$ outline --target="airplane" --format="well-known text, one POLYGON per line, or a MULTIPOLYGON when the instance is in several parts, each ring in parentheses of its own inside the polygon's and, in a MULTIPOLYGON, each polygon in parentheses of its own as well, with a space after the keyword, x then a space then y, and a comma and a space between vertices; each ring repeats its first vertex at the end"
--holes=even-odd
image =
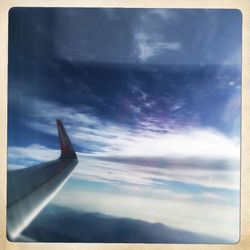
POLYGON ((42 210, 62 187, 70 176, 73 170, 78 163, 77 155, 76 154, 61 120, 56 120, 58 132, 61 154, 58 159, 47 162, 34 166, 22 169, 8 170, 7 173, 7 238, 11 241, 16 241, 21 233, 42 210))

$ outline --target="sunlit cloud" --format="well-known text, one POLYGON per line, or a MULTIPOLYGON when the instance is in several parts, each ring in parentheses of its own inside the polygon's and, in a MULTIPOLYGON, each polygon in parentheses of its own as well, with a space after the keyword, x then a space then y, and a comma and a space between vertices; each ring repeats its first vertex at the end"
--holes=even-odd
MULTIPOLYGON (((199 128, 188 126, 179 131, 166 132, 165 134, 153 131, 149 128, 155 128, 157 120, 148 120, 145 127, 145 121, 141 121, 142 126, 138 125, 138 129, 132 130, 125 126, 118 125, 111 122, 104 122, 94 115, 80 113, 76 110, 72 108, 67 108, 55 103, 36 101, 35 105, 37 105, 41 108, 39 114, 33 113, 35 119, 27 121, 27 125, 42 132, 56 135, 57 131, 55 127, 55 120, 59 118, 66 121, 64 126, 69 130, 74 142, 80 147, 87 141, 97 145, 101 145, 101 151, 102 155, 136 157, 141 156, 150 157, 185 158, 212 159, 230 159, 239 160, 240 154, 238 138, 231 138, 212 128, 199 128)), ((95 153, 98 154, 98 149, 95 153)))
MULTIPOLYGON (((103 183, 107 183, 114 186, 126 187, 130 185, 135 188, 138 187, 142 190, 146 188, 161 189, 160 184, 165 190, 167 181, 181 182, 191 185, 197 185, 201 187, 214 188, 219 188, 233 190, 239 190, 239 162, 235 160, 232 164, 230 160, 224 162, 220 162, 204 160, 185 159, 184 161, 177 159, 168 159, 170 158, 159 159, 160 165, 155 158, 144 157, 135 160, 128 157, 128 160, 115 159, 107 157, 97 157, 93 155, 78 152, 79 163, 73 174, 73 177, 78 179, 103 183)), ((23 159, 28 163, 42 162, 58 158, 59 154, 59 150, 55 150, 37 145, 32 145, 24 148, 12 147, 9 148, 9 161, 22 162, 23 159)))
MULTIPOLYGON (((240 148, 239 138, 231 138, 214 129, 205 129, 193 127, 185 127, 180 130, 174 130, 165 132, 152 130, 155 124, 148 121, 146 126, 138 126, 138 129, 131 130, 128 127, 109 122, 104 122, 95 116, 87 114, 82 114, 73 109, 66 108, 58 104, 47 102, 36 101, 36 105, 40 107, 39 115, 34 113, 35 119, 31 119, 27 125, 44 133, 57 135, 57 131, 54 120, 58 118, 58 110, 60 110, 60 116, 66 121, 65 126, 69 134, 74 145, 79 148, 78 153, 80 160, 75 176, 93 181, 102 181, 107 180, 111 182, 119 181, 131 184, 148 183, 157 178, 162 181, 177 181, 209 187, 213 187, 231 189, 235 190, 239 189, 240 148), (91 151, 88 155, 86 152, 86 147, 91 151), (129 173, 133 172, 133 178, 129 173)), ((57 158, 59 155, 59 151, 55 149, 51 149, 40 145, 29 145, 31 146, 21 148, 15 147, 9 147, 9 159, 27 159, 39 161, 44 161, 57 158)))

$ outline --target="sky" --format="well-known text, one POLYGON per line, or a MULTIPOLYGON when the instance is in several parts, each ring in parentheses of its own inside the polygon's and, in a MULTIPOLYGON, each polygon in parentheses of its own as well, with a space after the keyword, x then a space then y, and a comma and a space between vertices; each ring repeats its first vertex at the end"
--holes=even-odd
POLYGON ((8 90, 8 169, 22 168, 57 158, 60 154, 55 119, 62 120, 76 150, 79 162, 70 179, 51 203, 84 211, 99 212, 111 215, 162 223, 180 229, 226 238, 236 242, 239 238, 240 137, 241 79, 241 14, 238 10, 178 9, 47 8, 12 8, 9 13, 9 67, 8 90))

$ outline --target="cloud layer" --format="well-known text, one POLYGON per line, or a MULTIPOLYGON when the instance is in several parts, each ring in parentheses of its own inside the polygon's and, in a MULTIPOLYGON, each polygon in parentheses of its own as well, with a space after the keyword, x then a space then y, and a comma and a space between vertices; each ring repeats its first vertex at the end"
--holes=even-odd
MULTIPOLYGON (((224 236, 230 238, 237 237, 240 168, 240 146, 237 138, 227 136, 214 129, 205 129, 189 126, 174 130, 155 130, 155 121, 151 123, 147 120, 147 126, 138 126, 138 130, 132 130, 128 127, 101 120, 93 115, 79 113, 73 108, 67 108, 57 103, 37 101, 33 104, 40 107, 40 113, 29 114, 36 118, 29 121, 26 125, 45 134, 58 135, 53 121, 58 117, 58 109, 65 120, 65 126, 78 152, 79 163, 72 176, 71 183, 76 181, 77 185, 69 184, 59 195, 54 202, 58 204, 67 206, 71 205, 80 210, 98 211, 115 215, 141 219, 155 222, 159 221, 168 225, 175 227, 218 236, 221 230, 220 225, 228 225, 223 230, 224 236), (143 213, 137 213, 139 204, 149 208, 143 213), (210 212, 203 214, 207 208, 210 212)), ((9 167, 23 167, 23 162, 30 164, 54 159, 59 156, 59 150, 35 144, 25 147, 9 147, 9 167)))

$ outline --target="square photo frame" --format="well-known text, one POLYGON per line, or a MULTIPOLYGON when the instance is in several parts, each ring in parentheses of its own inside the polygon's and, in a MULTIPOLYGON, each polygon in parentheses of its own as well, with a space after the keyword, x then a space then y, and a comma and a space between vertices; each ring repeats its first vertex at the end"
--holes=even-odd
POLYGON ((0 247, 4 249, 43 249, 47 247, 55 249, 183 249, 248 249, 250 230, 248 168, 249 134, 249 75, 247 69, 249 65, 249 33, 247 29, 250 23, 249 6, 246 1, 147 1, 140 0, 135 3, 128 1, 71 1, 6 1, 0 4, 1 32, 1 99, 1 115, 0 134, 1 138, 0 247))

